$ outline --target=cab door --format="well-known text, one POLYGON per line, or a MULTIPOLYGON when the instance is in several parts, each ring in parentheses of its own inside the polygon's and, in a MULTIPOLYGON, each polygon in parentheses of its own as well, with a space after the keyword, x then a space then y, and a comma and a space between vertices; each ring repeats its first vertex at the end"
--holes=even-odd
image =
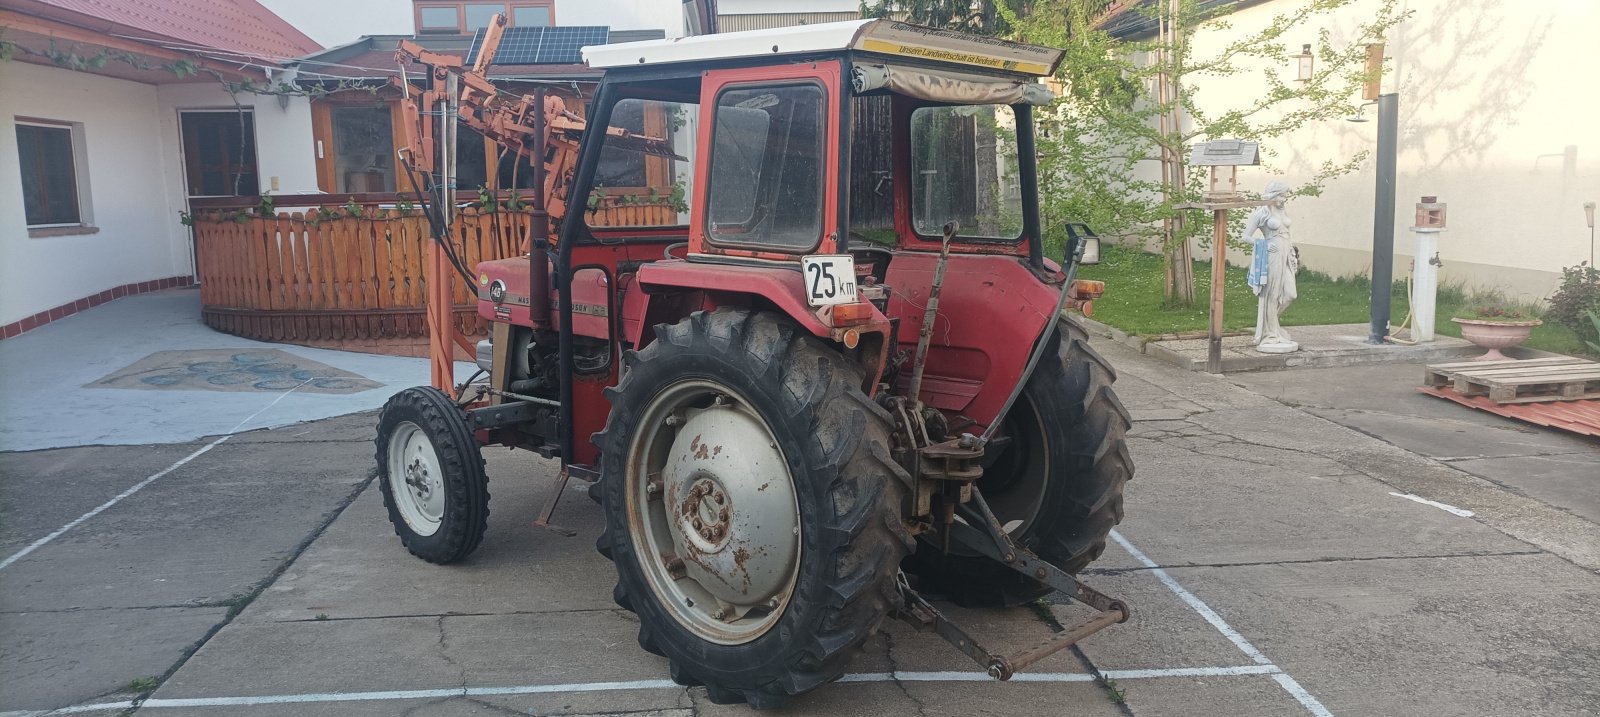
POLYGON ((710 112, 711 121, 701 122, 699 145, 710 149, 698 158, 697 176, 705 178, 695 187, 689 253, 729 258, 790 261, 805 254, 832 254, 838 251, 840 134, 840 61, 832 60, 780 66, 707 71, 702 82, 702 113, 710 112))

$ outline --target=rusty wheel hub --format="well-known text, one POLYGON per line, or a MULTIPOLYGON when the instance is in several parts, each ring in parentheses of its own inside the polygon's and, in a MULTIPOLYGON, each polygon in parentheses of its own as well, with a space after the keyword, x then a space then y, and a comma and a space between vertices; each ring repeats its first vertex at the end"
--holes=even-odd
POLYGON ((678 383, 661 392, 645 413, 633 440, 628 471, 629 514, 641 566, 653 590, 678 621, 708 640, 725 644, 741 644, 762 635, 777 621, 792 594, 798 573, 801 535, 798 504, 786 460, 769 427, 749 404, 727 389, 709 381, 695 380, 678 383))

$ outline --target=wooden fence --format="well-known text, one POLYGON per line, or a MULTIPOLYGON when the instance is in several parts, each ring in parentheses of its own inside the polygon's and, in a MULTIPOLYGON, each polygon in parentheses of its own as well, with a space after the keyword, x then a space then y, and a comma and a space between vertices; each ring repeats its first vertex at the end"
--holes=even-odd
MULTIPOLYGON (((263 215, 257 210, 196 210, 194 229, 204 322, 216 330, 266 341, 315 341, 411 338, 426 336, 424 267, 427 243, 431 241, 427 219, 419 212, 351 204, 349 210, 343 206, 263 215)), ((526 211, 481 211, 470 207, 459 213, 453 229, 453 241, 469 271, 479 262, 521 254, 530 218, 526 211)), ((669 206, 631 205, 606 208, 586 215, 591 226, 673 224, 677 216, 669 206)), ((455 325, 466 336, 482 335, 487 327, 475 311, 476 287, 454 281, 455 325)))

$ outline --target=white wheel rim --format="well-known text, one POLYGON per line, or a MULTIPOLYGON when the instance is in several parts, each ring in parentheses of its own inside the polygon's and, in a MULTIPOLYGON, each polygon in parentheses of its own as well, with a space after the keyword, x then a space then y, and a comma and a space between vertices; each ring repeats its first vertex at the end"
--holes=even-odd
POLYGON ((798 578, 802 538, 798 500, 786 460, 770 428, 741 395, 712 381, 691 379, 666 387, 650 402, 630 443, 625 481, 630 530, 643 574, 662 606, 682 625, 707 641, 729 645, 748 643, 776 626, 791 598, 798 578))
POLYGON ((444 477, 437 454, 427 434, 416 424, 407 421, 400 423, 391 436, 388 453, 388 480, 394 502, 402 517, 413 532, 420 536, 431 536, 440 528, 445 506, 444 477))

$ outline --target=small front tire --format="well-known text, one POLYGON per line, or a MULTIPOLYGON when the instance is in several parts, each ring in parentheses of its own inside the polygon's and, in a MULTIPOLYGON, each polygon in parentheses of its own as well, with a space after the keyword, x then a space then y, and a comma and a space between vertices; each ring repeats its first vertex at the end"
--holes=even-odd
POLYGON ((444 392, 432 387, 412 387, 392 396, 380 413, 376 449, 379 485, 390 520, 408 551, 429 563, 446 564, 464 559, 478 547, 486 530, 489 496, 483 458, 464 413, 444 392))

